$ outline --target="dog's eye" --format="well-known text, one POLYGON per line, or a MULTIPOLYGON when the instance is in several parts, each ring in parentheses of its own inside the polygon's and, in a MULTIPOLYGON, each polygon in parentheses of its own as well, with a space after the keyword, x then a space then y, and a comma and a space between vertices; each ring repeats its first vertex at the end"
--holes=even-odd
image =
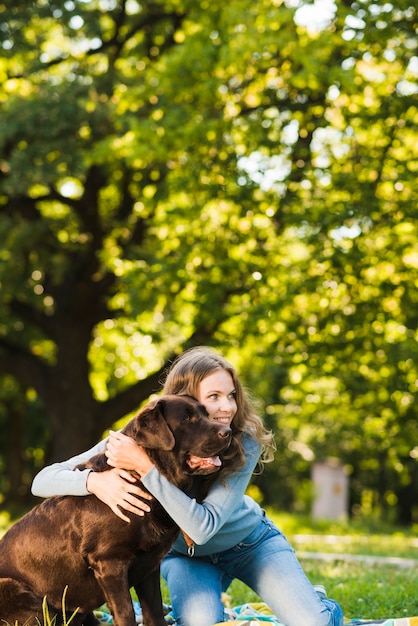
POLYGON ((190 414, 186 414, 183 416, 183 420, 185 421, 189 421, 191 420, 191 416, 190 414))

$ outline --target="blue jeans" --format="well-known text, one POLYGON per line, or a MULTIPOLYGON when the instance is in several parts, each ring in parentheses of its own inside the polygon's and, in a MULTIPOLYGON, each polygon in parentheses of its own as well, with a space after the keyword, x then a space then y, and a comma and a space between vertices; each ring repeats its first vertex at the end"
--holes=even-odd
POLYGON ((341 607, 333 600, 320 598, 307 578, 300 565, 292 548, 284 536, 268 518, 263 518, 255 530, 243 541, 228 550, 205 557, 190 557, 179 554, 172 550, 164 559, 161 568, 162 574, 168 585, 174 616, 180 626, 209 626, 226 620, 220 594, 226 591, 233 579, 239 579, 259 595, 272 611, 279 621, 288 626, 343 626, 343 613, 341 607))

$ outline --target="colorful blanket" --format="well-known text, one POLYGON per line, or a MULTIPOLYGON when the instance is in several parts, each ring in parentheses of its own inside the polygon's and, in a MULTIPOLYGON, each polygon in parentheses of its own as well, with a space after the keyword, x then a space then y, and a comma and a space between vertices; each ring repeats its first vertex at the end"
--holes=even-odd
MULTIPOLYGON (((275 626, 284 626, 272 613, 270 609, 263 602, 242 604, 232 609, 226 609, 228 620, 214 626, 266 626, 265 622, 270 622, 275 626)), ((418 626, 418 617, 406 617, 402 618, 390 618, 374 620, 354 619, 349 620, 345 619, 343 624, 350 626, 418 626)), ((113 624, 112 616, 104 610, 95 612, 95 616, 103 623, 113 624)), ((139 602, 133 602, 134 611, 137 623, 142 625, 142 612, 139 602)), ((175 621, 171 612, 171 607, 164 605, 166 615, 165 618, 168 625, 175 625, 175 621)))

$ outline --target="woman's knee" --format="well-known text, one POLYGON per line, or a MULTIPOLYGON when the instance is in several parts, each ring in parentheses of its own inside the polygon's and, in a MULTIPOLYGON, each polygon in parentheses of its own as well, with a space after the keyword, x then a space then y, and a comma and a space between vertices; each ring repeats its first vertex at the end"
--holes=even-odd
POLYGON ((223 576, 222 572, 210 562, 203 560, 192 560, 186 557, 169 558, 164 560, 161 569, 163 576, 167 583, 174 617, 179 626, 209 626, 224 621, 224 607, 221 601, 222 584, 223 576))
POLYGON ((174 610, 174 617, 176 621, 176 626, 212 626, 215 624, 225 621, 224 606, 219 602, 205 603, 198 605, 193 602, 191 606, 187 601, 182 603, 181 610, 179 611, 174 610))

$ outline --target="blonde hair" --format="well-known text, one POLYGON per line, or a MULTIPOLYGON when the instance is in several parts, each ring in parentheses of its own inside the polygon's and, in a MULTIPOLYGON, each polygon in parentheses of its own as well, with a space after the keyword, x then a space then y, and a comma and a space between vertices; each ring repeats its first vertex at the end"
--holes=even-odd
POLYGON ((199 385, 207 376, 218 370, 224 370, 229 373, 233 381, 236 395, 237 411, 231 424, 232 434, 232 442, 227 452, 223 456, 223 468, 221 473, 231 469, 236 469, 245 465, 245 455, 242 442, 243 433, 247 433, 257 441, 262 447, 262 454, 259 461, 259 467, 261 471, 265 463, 273 459, 274 446, 272 433, 266 429, 262 419, 256 414, 250 396, 241 383, 235 370, 228 361, 208 347, 200 346, 185 350, 172 364, 167 374, 163 389, 164 394, 188 395, 197 398, 199 385))

